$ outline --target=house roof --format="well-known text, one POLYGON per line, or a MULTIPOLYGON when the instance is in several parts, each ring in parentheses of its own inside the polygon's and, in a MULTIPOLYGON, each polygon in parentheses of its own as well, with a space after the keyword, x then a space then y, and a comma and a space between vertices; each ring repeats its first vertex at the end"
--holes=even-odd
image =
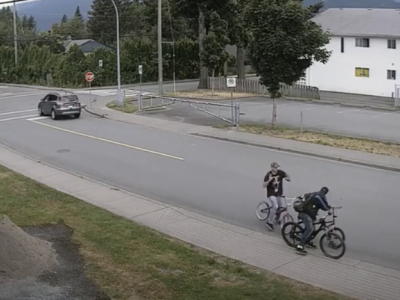
POLYGON ((89 39, 82 39, 80 40, 69 40, 62 42, 64 43, 65 51, 68 52, 72 46, 77 45, 77 46, 81 46, 86 43, 93 40, 89 39))
POLYGON ((386 9, 350 8, 330 8, 320 13, 313 18, 313 21, 322 26, 323 30, 328 31, 331 35, 335 36, 370 37, 387 37, 400 38, 400 10, 396 9, 386 9))

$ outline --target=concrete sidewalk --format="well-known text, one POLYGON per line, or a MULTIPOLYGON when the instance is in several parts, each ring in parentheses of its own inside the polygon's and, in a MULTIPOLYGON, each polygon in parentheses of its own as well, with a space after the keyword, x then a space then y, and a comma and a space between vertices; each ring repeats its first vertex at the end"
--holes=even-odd
POLYGON ((66 193, 70 194, 104 209, 194 245, 266 270, 309 284, 354 298, 365 300, 398 300, 400 292, 400 272, 356 260, 344 258, 338 261, 330 260, 322 257, 319 250, 314 250, 315 254, 304 257, 294 253, 293 249, 288 248, 281 239, 238 227, 178 208, 170 206, 126 192, 116 190, 111 187, 61 170, 21 155, 5 147, 0 147, 0 164, 44 184, 66 193))
POLYGON ((238 131, 234 129, 230 130, 225 130, 214 128, 207 126, 201 126, 160 119, 151 118, 144 115, 123 113, 104 107, 105 103, 99 102, 95 106, 87 107, 89 111, 103 117, 114 120, 181 134, 188 134, 195 135, 200 137, 209 138, 261 147, 298 154, 355 164, 392 171, 400 172, 400 158, 357 151, 331 147, 315 144, 285 139, 276 138, 263 135, 252 134, 238 131))

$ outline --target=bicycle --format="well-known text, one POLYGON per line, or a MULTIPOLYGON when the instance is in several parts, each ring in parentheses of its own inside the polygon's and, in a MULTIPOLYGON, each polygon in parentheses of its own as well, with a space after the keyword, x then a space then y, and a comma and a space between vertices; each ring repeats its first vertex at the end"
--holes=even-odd
MULTIPOLYGON (((339 214, 342 207, 333 207, 329 210, 327 214, 321 218, 316 222, 314 222, 314 227, 319 224, 319 228, 314 230, 309 239, 311 242, 320 232, 324 231, 324 233, 321 237, 319 243, 321 250, 325 256, 334 259, 339 259, 345 254, 346 250, 345 240, 346 238, 344 231, 340 228, 335 226, 335 221, 339 214), (332 255, 328 253, 323 243, 326 238, 328 247, 336 250, 341 249, 340 255, 332 255), (328 216, 334 216, 330 222, 326 220, 328 216), (337 214, 335 214, 335 210, 339 210, 337 214), (334 240, 338 240, 337 244, 334 240)), ((300 221, 298 222, 289 222, 284 225, 281 230, 281 234, 283 239, 288 246, 292 247, 296 247, 301 240, 304 229, 301 225, 304 222, 300 221), (287 237, 286 230, 286 229, 290 227, 289 238, 287 237), (288 240, 291 238, 292 242, 288 240)))
MULTIPOLYGON (((281 196, 281 202, 285 203, 285 206, 279 207, 278 206, 276 213, 274 214, 278 217, 277 220, 281 227, 288 222, 293 222, 294 218, 290 215, 288 211, 288 207, 292 205, 297 198, 298 197, 292 198, 288 198, 284 196, 281 196)), ((265 200, 259 203, 256 209, 256 216, 258 220, 263 221, 267 220, 270 215, 270 212, 272 204, 271 205, 265 200)))

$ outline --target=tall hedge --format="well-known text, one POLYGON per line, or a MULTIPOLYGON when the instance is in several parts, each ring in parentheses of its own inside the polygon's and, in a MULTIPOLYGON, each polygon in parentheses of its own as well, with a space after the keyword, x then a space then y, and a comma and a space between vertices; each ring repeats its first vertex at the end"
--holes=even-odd
MULTIPOLYGON (((19 59, 17 68, 14 62, 14 49, 10 47, 0 47, 0 83, 14 83, 38 85, 48 85, 62 87, 83 87, 87 85, 83 75, 88 71, 94 72, 95 76, 92 86, 109 86, 117 84, 117 74, 116 53, 103 49, 99 49, 90 54, 86 55, 76 46, 71 48, 68 53, 59 54, 54 52, 47 46, 30 45, 18 50, 19 59), (99 60, 103 60, 103 66, 99 68, 99 60)), ((150 81, 157 81, 158 75, 158 64, 157 45, 149 39, 121 41, 121 78, 122 84, 130 84, 139 82, 138 66, 143 64, 143 82, 150 81)), ((181 40, 174 45, 170 44, 163 44, 163 56, 164 80, 171 80, 175 69, 175 79, 193 79, 199 77, 199 68, 198 43, 190 40, 181 40), (175 53, 175 65, 173 58, 175 53)))

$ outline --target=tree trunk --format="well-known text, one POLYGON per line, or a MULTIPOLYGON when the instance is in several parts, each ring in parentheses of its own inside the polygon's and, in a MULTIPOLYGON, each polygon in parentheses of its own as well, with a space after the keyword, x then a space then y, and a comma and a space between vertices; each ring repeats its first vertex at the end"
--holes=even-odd
POLYGON ((244 48, 242 47, 237 46, 237 59, 236 57, 237 63, 237 71, 238 79, 240 80, 244 80, 245 78, 245 69, 244 60, 245 62, 244 48))
POLYGON ((276 100, 275 98, 271 99, 273 100, 273 106, 272 115, 271 128, 274 129, 275 129, 276 125, 277 111, 277 105, 276 100))
POLYGON ((208 87, 208 68, 204 67, 202 63, 201 57, 200 53, 201 54, 204 48, 203 43, 203 41, 206 35, 205 18, 204 13, 201 7, 199 7, 199 16, 198 20, 199 30, 199 48, 200 68, 200 75, 198 89, 207 89, 208 87))

